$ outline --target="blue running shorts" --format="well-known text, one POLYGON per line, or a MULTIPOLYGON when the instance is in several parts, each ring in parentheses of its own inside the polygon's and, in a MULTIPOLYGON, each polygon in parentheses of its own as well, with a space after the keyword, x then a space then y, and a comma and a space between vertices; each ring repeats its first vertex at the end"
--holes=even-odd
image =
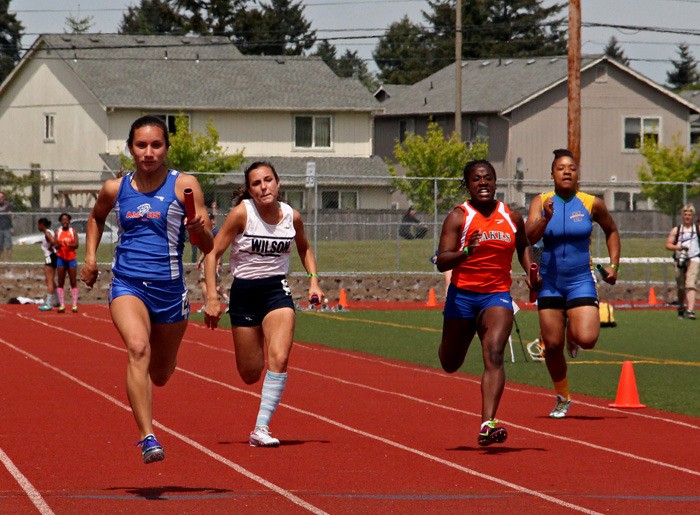
POLYGON ((510 292, 482 293, 461 289, 451 283, 449 286, 443 314, 445 319, 476 319, 481 312, 490 307, 497 306, 504 307, 513 311, 512 299, 510 292))
POLYGON ((121 296, 130 295, 139 298, 145 305, 153 323, 172 323, 186 320, 189 316, 189 303, 187 289, 183 280, 151 281, 114 275, 109 290, 109 303, 121 296))
POLYGON ((59 268, 77 268, 77 259, 67 260, 63 258, 57 256, 56 265, 59 268))
POLYGON ((593 272, 588 271, 566 279, 559 277, 552 280, 544 275, 542 278, 542 286, 538 294, 537 299, 538 309, 570 309, 576 307, 589 305, 598 307, 598 299, 593 272))
POLYGON ((263 318, 270 312, 276 309, 288 307, 294 309, 291 289, 289 287, 285 276, 274 276, 260 279, 246 279, 234 278, 231 286, 229 299, 229 313, 232 326, 254 327, 262 325, 263 318))

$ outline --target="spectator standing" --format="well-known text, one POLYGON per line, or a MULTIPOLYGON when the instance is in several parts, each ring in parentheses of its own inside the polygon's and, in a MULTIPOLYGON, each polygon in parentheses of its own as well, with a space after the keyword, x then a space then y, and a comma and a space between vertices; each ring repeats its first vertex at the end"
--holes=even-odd
POLYGON ((44 274, 47 290, 45 303, 37 308, 41 311, 51 311, 54 301, 54 295, 56 288, 56 280, 57 256, 55 252, 56 242, 54 232, 50 229, 51 223, 47 218, 43 217, 38 220, 37 225, 38 230, 45 236, 41 243, 41 248, 44 255, 44 274))
POLYGON ((4 192, 0 191, 0 261, 12 261, 13 257, 12 250, 13 246, 12 239, 12 234, 13 224, 11 212, 12 212, 12 206, 7 200, 4 192))
POLYGON ((65 294, 64 290, 66 274, 68 274, 71 287, 72 313, 78 313, 77 263, 76 251, 79 246, 79 241, 77 231, 70 224, 72 218, 70 214, 66 213, 62 213, 59 217, 61 227, 56 230, 55 243, 57 258, 57 274, 58 278, 56 291, 58 298, 58 313, 65 313, 65 294))
POLYGON ((673 256, 676 266, 675 276, 677 285, 678 307, 678 319, 686 317, 691 320, 697 319, 694 310, 696 298, 696 283, 700 262, 699 225, 695 218, 696 208, 691 204, 687 204, 681 208, 682 223, 678 226, 671 229, 666 242, 666 249, 674 252, 673 256))

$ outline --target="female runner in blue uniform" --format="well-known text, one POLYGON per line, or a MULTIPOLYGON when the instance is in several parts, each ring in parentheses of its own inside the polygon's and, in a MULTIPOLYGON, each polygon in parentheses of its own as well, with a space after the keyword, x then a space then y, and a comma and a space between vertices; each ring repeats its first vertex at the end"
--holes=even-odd
POLYGON ((189 310, 188 296, 183 273, 182 256, 186 229, 197 238, 199 249, 206 254, 213 248, 213 238, 200 185, 194 176, 168 169, 165 163, 170 142, 167 127, 159 118, 150 115, 139 118, 132 124, 127 144, 135 163, 135 171, 118 178, 106 181, 99 193, 89 218, 86 231, 86 255, 81 277, 88 287, 93 287, 98 275, 96 253, 108 215, 113 208, 118 216, 119 240, 114 251, 113 278, 109 293, 110 312, 114 323, 124 342, 128 353, 126 386, 129 400, 140 434, 139 444, 144 464, 164 460, 164 450, 153 434, 152 419, 152 385, 165 386, 175 369, 178 350, 187 325, 189 310), (197 215, 184 224, 185 216, 185 188, 192 188, 197 215))
POLYGON ((245 169, 245 188, 239 192, 236 205, 229 213, 215 239, 213 251, 205 258, 205 278, 208 295, 205 310, 205 323, 212 329, 216 328, 221 314, 221 306, 216 288, 216 264, 230 245, 230 269, 234 277, 229 298, 229 312, 238 373, 246 384, 253 384, 259 380, 265 367, 265 344, 267 344, 268 368, 263 382, 260 406, 253 431, 249 434, 249 445, 257 447, 277 447, 281 442, 270 435, 269 424, 286 387, 288 361, 293 342, 295 323, 295 314, 291 291, 286 280, 293 240, 310 282, 307 298, 311 302, 315 296, 317 302, 323 302, 324 294, 319 286, 316 259, 309 245, 300 213, 279 200, 280 185, 279 178, 273 166, 266 162, 254 162, 245 169))
POLYGON ((536 196, 531 203, 525 229, 532 244, 542 239, 544 245, 540 265, 542 285, 537 297, 538 310, 541 333, 545 347, 545 361, 557 394, 556 403, 550 414, 551 418, 564 418, 571 404, 567 374, 567 364, 563 353, 565 341, 570 357, 575 357, 579 348, 590 349, 596 345, 600 330, 597 292, 591 268, 590 244, 593 221, 597 223, 605 233, 610 263, 605 269, 605 283, 616 284, 620 258, 620 237, 614 221, 602 199, 578 191, 579 176, 578 165, 569 149, 554 150, 555 156, 551 167, 554 184, 554 191, 536 196))

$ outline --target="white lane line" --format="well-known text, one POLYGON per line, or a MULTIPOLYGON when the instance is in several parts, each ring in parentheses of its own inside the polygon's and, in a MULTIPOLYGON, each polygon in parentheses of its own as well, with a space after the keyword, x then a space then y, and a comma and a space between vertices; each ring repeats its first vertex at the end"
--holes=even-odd
MULTIPOLYGON (((266 487, 300 507, 304 508, 315 514, 322 515, 327 513, 286 490, 259 476, 184 435, 154 420, 153 425, 178 439, 202 452, 208 456, 231 468, 240 474, 257 483, 266 487)), ((131 412, 131 408, 117 399, 107 394, 64 371, 56 367, 36 356, 0 338, 1 343, 75 383, 96 394, 122 409, 131 412)), ((111 345, 103 344, 109 347, 111 345)))
POLYGON ((53 515, 53 512, 41 495, 34 487, 31 483, 20 471, 14 464, 7 454, 0 448, 0 460, 16 481, 40 513, 44 515, 53 515))

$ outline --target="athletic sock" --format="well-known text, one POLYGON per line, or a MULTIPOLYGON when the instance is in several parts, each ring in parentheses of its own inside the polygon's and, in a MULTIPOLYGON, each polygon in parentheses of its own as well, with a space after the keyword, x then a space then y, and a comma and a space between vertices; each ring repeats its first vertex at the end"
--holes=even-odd
POLYGON ((52 307, 53 303, 53 294, 46 293, 46 299, 45 304, 48 306, 52 307))
POLYGON ((275 373, 268 370, 266 373, 262 390, 260 406, 256 422, 256 426, 269 426, 271 418, 280 402, 286 385, 287 377, 287 373, 275 373))
POLYGON ((568 378, 565 377, 562 381, 554 382, 554 387, 557 394, 562 397, 566 400, 570 400, 570 395, 568 382, 568 378))
POLYGON ((77 306, 78 302, 78 288, 71 288, 72 304, 74 307, 77 306))
POLYGON ((60 288, 60 287, 56 289, 56 291, 58 298, 59 306, 64 306, 64 288, 60 288))

